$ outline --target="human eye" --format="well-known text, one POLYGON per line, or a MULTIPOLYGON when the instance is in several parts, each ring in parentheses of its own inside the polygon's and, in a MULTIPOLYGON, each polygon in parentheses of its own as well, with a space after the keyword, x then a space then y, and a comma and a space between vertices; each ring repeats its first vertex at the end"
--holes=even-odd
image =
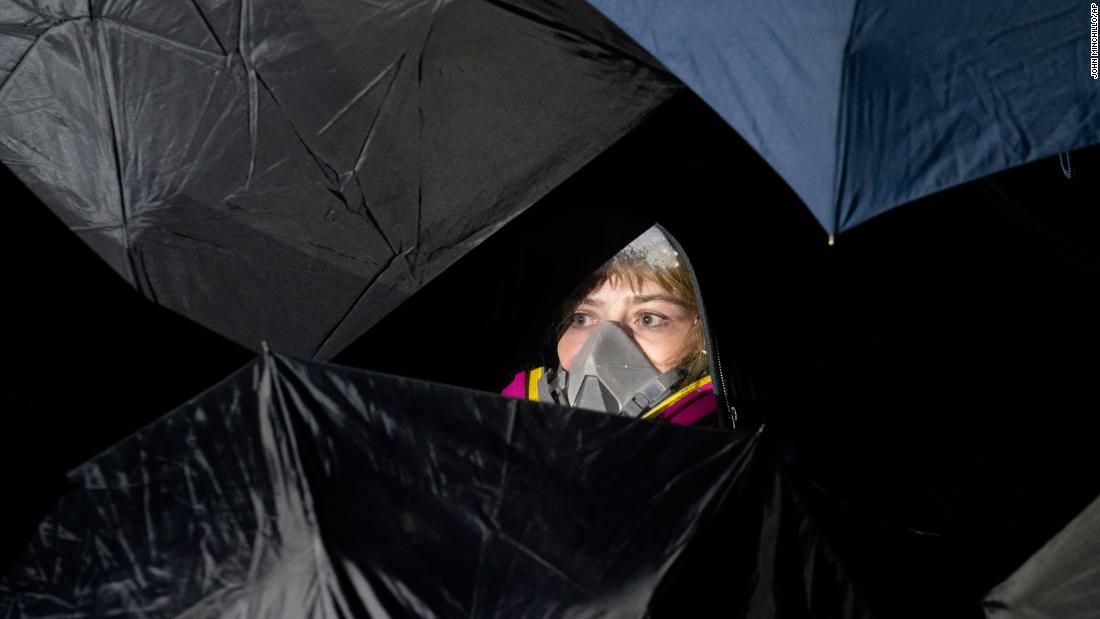
POLYGON ((671 322, 668 317, 658 313, 652 312, 644 312, 638 315, 639 322, 644 328, 651 329, 657 329, 665 327, 671 322))
POLYGON ((574 312, 570 320, 570 327, 575 328, 582 328, 590 326, 595 322, 595 319, 589 314, 582 312, 574 312))

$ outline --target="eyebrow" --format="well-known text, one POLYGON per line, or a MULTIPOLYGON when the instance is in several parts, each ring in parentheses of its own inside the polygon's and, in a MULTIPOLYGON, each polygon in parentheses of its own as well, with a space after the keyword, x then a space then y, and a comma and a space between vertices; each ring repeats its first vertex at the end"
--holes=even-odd
POLYGON ((684 302, 672 296, 668 295, 656 294, 658 295, 635 295, 633 298, 633 305, 641 304, 652 301, 663 301, 681 306, 687 306, 684 302))
MULTIPOLYGON (((684 302, 670 295, 656 294, 654 295, 636 295, 632 297, 632 304, 635 305, 643 304, 652 301, 663 301, 675 304, 684 307, 688 306, 684 302)), ((598 307, 604 305, 604 302, 587 296, 579 305, 590 305, 598 307)))

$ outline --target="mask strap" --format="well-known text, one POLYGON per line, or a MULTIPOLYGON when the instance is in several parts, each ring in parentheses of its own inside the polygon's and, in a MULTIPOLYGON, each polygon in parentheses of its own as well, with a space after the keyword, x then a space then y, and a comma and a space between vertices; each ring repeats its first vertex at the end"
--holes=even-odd
POLYGON ((636 417, 659 403, 672 394, 674 389, 687 375, 686 369, 682 367, 676 367, 656 377, 645 385, 622 407, 620 414, 636 417))

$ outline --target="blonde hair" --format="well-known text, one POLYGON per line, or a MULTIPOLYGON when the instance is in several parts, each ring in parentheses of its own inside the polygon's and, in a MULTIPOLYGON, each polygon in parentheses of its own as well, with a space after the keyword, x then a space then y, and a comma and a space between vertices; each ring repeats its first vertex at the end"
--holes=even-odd
POLYGON ((687 375, 682 384, 694 382, 709 374, 709 365, 705 348, 702 320, 700 312, 699 299, 693 284, 691 272, 682 260, 677 260, 672 264, 655 264, 636 253, 621 252, 603 265, 579 286, 562 305, 554 340, 559 340, 570 325, 573 314, 581 300, 608 282, 614 285, 625 281, 636 294, 646 280, 661 287, 682 304, 696 317, 690 336, 690 353, 676 365, 686 368, 687 375))

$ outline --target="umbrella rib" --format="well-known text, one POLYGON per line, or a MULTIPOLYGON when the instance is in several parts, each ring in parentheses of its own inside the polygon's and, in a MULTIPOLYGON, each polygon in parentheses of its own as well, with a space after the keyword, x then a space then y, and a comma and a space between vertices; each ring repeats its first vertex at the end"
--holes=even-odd
POLYGON ((328 343, 344 322, 366 296, 379 280, 389 269, 393 265, 397 258, 406 252, 393 254, 369 281, 354 301, 332 327, 321 341, 315 348, 309 358, 315 358, 326 347, 328 343))
POLYGON ((491 524, 495 527, 495 531, 487 531, 482 519, 481 523, 482 533, 478 551, 478 562, 476 568, 470 615, 470 617, 477 617, 484 614, 480 609, 482 597, 482 568, 484 564, 484 557, 490 540, 494 534, 508 542, 513 540, 504 533, 500 524, 499 515, 503 502, 512 450, 515 448, 516 422, 519 414, 517 401, 509 402, 507 433, 505 439, 505 455, 501 464, 500 478, 496 486, 497 492, 494 503, 488 516, 491 524))
MULTIPOLYGON (((324 132, 325 128, 329 127, 340 117, 357 101, 367 94, 385 75, 389 74, 392 68, 394 74, 382 96, 382 99, 371 121, 359 150, 356 160, 350 172, 355 175, 365 160, 368 148, 375 132, 375 127, 388 100, 406 54, 403 53, 381 73, 351 102, 334 117, 319 133, 324 132)), ((350 181, 350 177, 339 185, 339 189, 342 193, 350 181)))
POLYGON ((255 172, 257 154, 259 105, 257 87, 257 83, 260 79, 250 55, 250 51, 247 47, 247 29, 250 22, 251 13, 249 0, 240 0, 237 35, 237 45, 236 50, 247 72, 247 80, 249 100, 249 164, 244 186, 245 191, 250 190, 255 172))
MULTIPOLYGON (((617 48, 589 35, 583 33, 564 24, 540 15, 532 11, 498 0, 486 0, 489 4, 527 20, 547 27, 555 31, 573 36, 585 42, 593 45, 617 57, 628 58, 634 62, 654 68, 651 64, 625 54, 623 49, 617 48)), ((633 39, 629 39, 630 44, 638 45, 633 39)), ((643 54, 649 54, 642 49, 643 54)), ((662 72, 668 72, 662 68, 662 72)))
POLYGON ((361 204, 363 208, 364 215, 377 230, 391 252, 395 254, 399 252, 394 247, 388 236, 383 229, 380 223, 375 216, 367 200, 364 188, 357 172, 354 175, 359 191, 361 204))
MULTIPOLYGON (((293 133, 330 185, 335 185, 334 178, 338 176, 336 169, 319 156, 304 138, 298 129, 284 112, 281 116, 293 133)), ((271 98, 276 107, 282 112, 284 108, 272 89, 260 73, 252 69, 257 82, 271 98)))
POLYGON ((841 66, 840 91, 837 101, 834 146, 834 152, 838 153, 834 171, 833 220, 832 230, 827 230, 831 236, 839 233, 842 221, 851 218, 842 216, 842 197, 845 190, 847 155, 846 142, 845 103, 848 96, 849 66, 848 61, 852 44, 852 40, 856 18, 860 4, 860 0, 853 0, 852 7, 852 12, 849 18, 849 30, 846 36, 844 48, 841 53, 841 66))
POLYGON ((217 34, 212 24, 209 20, 204 12, 198 4, 196 0, 190 0, 191 5, 195 10, 208 31, 221 51, 223 56, 228 56, 228 52, 217 34))
MULTIPOLYGON (((324 125, 317 132, 318 135, 325 133, 357 103, 373 90, 390 71, 397 67, 398 72, 406 53, 402 52, 398 57, 388 65, 380 72, 344 106, 324 125)), ((376 115, 380 114, 382 106, 388 96, 390 88, 392 88, 392 80, 376 115)), ((372 120, 371 126, 372 128, 376 120, 372 120)))
POLYGON ((134 253, 136 253, 137 259, 140 262, 141 268, 140 274, 145 285, 144 287, 146 296, 154 303, 160 304, 160 302, 153 286, 148 270, 145 265, 144 253, 135 247, 134 253))
MULTIPOLYGON (((58 18, 52 15, 46 16, 54 21, 50 25, 35 35, 32 42, 23 52, 8 72, 8 76, 0 83, 0 93, 20 68, 28 54, 38 45, 44 35, 48 34, 56 28, 76 21, 93 20, 100 22, 109 22, 113 27, 130 34, 163 43, 176 48, 200 54, 214 56, 214 52, 186 44, 168 37, 123 23, 110 17, 90 14, 67 18, 58 18)), ((19 36, 6 33, 7 36, 19 36)), ((221 45, 215 35, 215 40, 221 45)))
POLYGON ((29 12, 34 13, 40 16, 53 18, 55 19, 59 19, 57 16, 44 13, 41 8, 30 5, 24 0, 8 0, 13 4, 29 12))
POLYGON ((105 58, 99 28, 95 23, 101 21, 92 14, 91 0, 89 0, 89 19, 92 23, 92 35, 94 39, 100 76, 103 81, 103 93, 111 141, 112 156, 118 192, 119 210, 124 240, 124 247, 132 284, 136 287, 140 285, 139 272, 135 263, 129 227, 128 209, 122 161, 120 128, 115 117, 116 97, 113 87, 113 75, 110 71, 109 61, 105 58))
POLYGON ((416 222, 416 239, 413 247, 419 250, 422 234, 423 189, 424 183, 424 155, 423 150, 424 123, 425 117, 421 92, 423 80, 424 57, 428 42, 432 33, 442 0, 436 0, 431 10, 431 14, 417 60, 417 102, 418 124, 417 134, 418 146, 418 176, 416 222))
POLYGON ((52 27, 37 34, 20 56, 16 62, 11 68, 7 76, 0 84, 0 92, 1 94, 6 86, 20 69, 25 59, 38 44, 45 33, 49 32, 52 27))

